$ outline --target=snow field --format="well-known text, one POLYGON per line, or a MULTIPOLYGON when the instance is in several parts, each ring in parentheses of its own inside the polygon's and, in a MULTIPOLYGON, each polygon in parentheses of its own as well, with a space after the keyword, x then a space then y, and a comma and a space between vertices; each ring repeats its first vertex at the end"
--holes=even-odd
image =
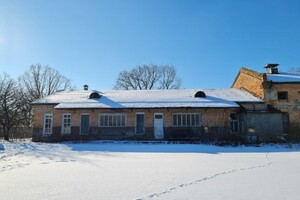
POLYGON ((15 143, 4 143, 5 151, 0 151, 0 199, 84 199, 226 199, 230 200, 251 199, 299 199, 300 193, 297 189, 300 181, 300 151, 296 148, 289 149, 282 146, 244 147, 219 147, 203 145, 181 144, 164 144, 112 143, 52 144, 25 142, 17 142, 15 143))

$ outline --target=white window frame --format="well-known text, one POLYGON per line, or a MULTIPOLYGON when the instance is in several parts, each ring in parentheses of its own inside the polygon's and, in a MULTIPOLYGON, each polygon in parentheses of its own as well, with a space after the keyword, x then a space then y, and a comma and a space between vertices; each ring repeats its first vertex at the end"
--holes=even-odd
POLYGON ((64 113, 62 114, 62 118, 61 133, 64 134, 71 134, 72 121, 72 117, 71 113, 64 113), (65 123, 65 116, 70 116, 70 122, 69 131, 67 128, 66 130, 65 123))
POLYGON ((98 119, 98 127, 126 127, 127 125, 127 114, 125 113, 100 113, 98 119), (101 119, 102 117, 107 118, 107 123, 103 124, 101 123, 101 119), (119 124, 117 118, 120 117, 119 120, 120 118, 119 124), (122 120, 124 116, 124 123, 121 122, 123 122, 122 120))
POLYGON ((52 134, 53 124, 53 114, 51 113, 46 113, 44 114, 43 123, 43 135, 50 135, 52 134), (46 128, 46 119, 50 119, 48 118, 49 116, 51 120, 50 123, 50 128, 46 128))
POLYGON ((200 127, 201 125, 202 120, 201 119, 201 113, 172 113, 172 126, 175 127, 200 127), (196 115, 200 116, 199 117, 199 120, 197 124, 196 119, 196 115), (174 124, 174 116, 176 116, 176 124, 174 124), (193 122, 192 119, 193 117, 191 116, 194 116, 194 120, 195 124, 191 123, 193 122), (190 122, 189 124, 188 122, 188 117, 190 122), (179 115, 180 117, 178 117, 179 115), (180 120, 178 119, 180 118, 180 120))

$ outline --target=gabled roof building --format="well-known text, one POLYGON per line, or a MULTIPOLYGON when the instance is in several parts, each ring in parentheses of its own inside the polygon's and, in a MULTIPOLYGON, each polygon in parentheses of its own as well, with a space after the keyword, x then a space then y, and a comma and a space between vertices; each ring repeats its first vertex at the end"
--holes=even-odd
POLYGON ((229 137, 239 135, 245 137, 259 137, 263 140, 283 135, 283 128, 280 122, 281 118, 281 113, 270 111, 269 107, 265 105, 263 101, 246 91, 239 89, 210 89, 206 90, 198 89, 170 90, 129 90, 89 91, 85 85, 85 89, 81 91, 62 91, 37 100, 32 103, 34 115, 33 128, 33 141, 53 141, 70 140, 93 139, 131 139, 152 140, 156 139, 179 140, 193 140, 208 141, 215 140, 219 141, 229 137), (271 131, 266 132, 265 129, 270 127, 265 127, 260 124, 267 120, 271 121, 275 124, 271 131), (251 128, 255 131, 249 132, 251 128))
POLYGON ((241 68, 234 81, 232 85, 232 88, 242 89, 263 100, 267 105, 271 106, 279 111, 283 112, 283 120, 284 132, 289 135, 289 138, 292 139, 299 140, 300 138, 300 73, 293 73, 281 72, 278 68, 278 64, 267 64, 265 66, 266 72, 263 73, 257 72, 247 68, 241 68))

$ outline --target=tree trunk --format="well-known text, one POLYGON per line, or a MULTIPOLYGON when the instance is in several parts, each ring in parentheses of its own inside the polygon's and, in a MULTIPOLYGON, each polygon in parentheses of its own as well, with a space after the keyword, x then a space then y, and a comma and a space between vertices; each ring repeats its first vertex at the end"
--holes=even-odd
POLYGON ((9 129, 8 128, 4 128, 4 140, 9 141, 9 129))

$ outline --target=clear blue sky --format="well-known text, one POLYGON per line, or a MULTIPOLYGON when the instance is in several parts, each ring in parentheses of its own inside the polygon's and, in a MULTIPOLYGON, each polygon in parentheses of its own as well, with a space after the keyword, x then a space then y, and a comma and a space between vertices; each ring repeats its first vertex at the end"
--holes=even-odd
POLYGON ((176 69, 183 82, 183 88, 229 88, 241 66, 245 66, 260 71, 264 71, 263 66, 267 63, 280 63, 279 69, 285 71, 291 68, 300 67, 300 0, 294 0, 126 0, 0 0, 0 73, 5 72, 15 78, 23 73, 32 64, 38 63, 51 66, 73 81, 78 90, 85 84, 89 84, 90 89, 111 89, 119 72, 133 67, 140 64, 172 64, 176 69))

